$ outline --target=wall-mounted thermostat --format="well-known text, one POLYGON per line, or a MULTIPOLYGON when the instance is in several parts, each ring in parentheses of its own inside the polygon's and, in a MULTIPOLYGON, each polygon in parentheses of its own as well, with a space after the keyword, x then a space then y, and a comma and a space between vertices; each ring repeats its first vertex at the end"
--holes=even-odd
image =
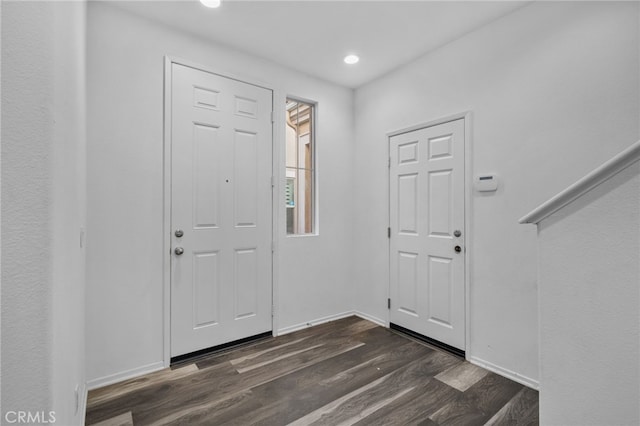
POLYGON ((485 174, 483 175, 479 175, 475 177, 474 181, 474 185, 477 191, 482 192, 492 192, 497 190, 498 186, 498 179, 497 175, 493 174, 485 174))

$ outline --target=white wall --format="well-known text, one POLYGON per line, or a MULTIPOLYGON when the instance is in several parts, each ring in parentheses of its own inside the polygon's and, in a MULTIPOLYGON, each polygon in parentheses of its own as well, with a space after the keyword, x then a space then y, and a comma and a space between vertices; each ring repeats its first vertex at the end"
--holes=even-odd
POLYGON ((28 411, 49 421, 48 412, 53 411, 58 424, 81 424, 84 417, 82 409, 76 414, 75 387, 82 393, 85 380, 84 349, 84 253, 79 244, 80 230, 84 225, 84 95, 84 36, 85 13, 83 3, 35 2, 3 2, 2 19, 2 353, 2 425, 15 419, 14 415, 4 416, 10 411, 28 411))
POLYGON ((38 410, 51 408, 50 356, 51 344, 51 329, 48 322, 51 314, 51 252, 52 248, 51 223, 51 189, 48 182, 52 175, 51 152, 51 140, 53 129, 51 105, 53 101, 52 48, 52 30, 49 19, 52 8, 34 4, 3 3, 2 15, 2 264, 2 410, 38 410), (37 73, 40 68, 49 72, 37 73))
POLYGON ((539 285, 540 315, 540 425, 640 425, 640 413, 638 405, 640 398, 640 242, 640 163, 636 163, 546 219, 539 224, 540 281, 539 285))
MULTIPOLYGON (((290 329, 310 321, 351 311, 353 303, 350 256, 353 251, 351 194, 353 137, 353 92, 294 72, 271 63, 178 32, 126 13, 109 4, 91 2, 88 7, 88 166, 87 341, 88 377, 91 387, 163 364, 163 56, 168 55, 195 61, 220 72, 261 81, 281 91, 281 98, 274 107, 284 109, 284 95, 291 95, 318 102, 318 129, 317 146, 320 236, 286 238, 284 216, 284 151, 279 149, 280 226, 277 241, 276 312, 278 329, 290 329)), ((282 120, 281 128, 279 145, 284 143, 284 124, 282 120)))
POLYGON ((83 424, 86 393, 85 338, 85 271, 86 260, 84 244, 80 242, 86 227, 86 46, 86 2, 57 2, 52 16, 55 29, 54 48, 55 86, 53 107, 55 127, 53 143, 54 147, 52 187, 53 253, 52 326, 53 380, 52 384, 53 400, 57 424, 83 424))
POLYGON ((356 90, 355 217, 357 309, 382 319, 387 319, 386 299, 388 288, 388 242, 385 231, 388 225, 387 164, 388 147, 385 133, 470 109, 473 116, 471 134, 473 173, 495 172, 501 177, 501 187, 496 193, 485 195, 474 193, 472 197, 470 243, 466 250, 472 261, 469 308, 470 318, 468 357, 535 386, 538 376, 536 241, 535 228, 518 226, 518 218, 639 138, 639 100, 638 3, 538 2, 523 8, 443 47, 390 74, 356 90))

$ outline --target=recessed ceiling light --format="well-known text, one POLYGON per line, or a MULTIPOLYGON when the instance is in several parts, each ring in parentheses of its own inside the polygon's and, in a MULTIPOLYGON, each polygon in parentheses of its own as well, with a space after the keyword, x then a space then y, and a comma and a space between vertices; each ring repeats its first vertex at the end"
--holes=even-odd
POLYGON ((359 57, 356 55, 350 54, 352 55, 348 55, 344 58, 344 62, 347 64, 351 65, 355 64, 359 62, 359 57))
POLYGON ((205 6, 209 8, 216 8, 220 6, 221 4, 221 0, 200 0, 201 3, 205 6))

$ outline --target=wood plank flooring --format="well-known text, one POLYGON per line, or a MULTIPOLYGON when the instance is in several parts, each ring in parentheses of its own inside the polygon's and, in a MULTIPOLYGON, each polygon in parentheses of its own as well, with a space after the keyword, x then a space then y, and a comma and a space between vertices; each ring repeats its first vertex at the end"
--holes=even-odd
POLYGON ((91 391, 87 403, 86 425, 112 426, 151 425, 297 425, 538 425, 538 392, 487 371, 458 358, 357 317, 350 317, 275 338, 267 339, 144 376, 91 391))

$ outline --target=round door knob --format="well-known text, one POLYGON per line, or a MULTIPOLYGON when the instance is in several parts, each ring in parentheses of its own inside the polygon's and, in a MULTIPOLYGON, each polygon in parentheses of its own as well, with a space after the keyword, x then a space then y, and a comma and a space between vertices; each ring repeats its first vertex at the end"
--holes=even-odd
POLYGON ((175 254, 179 256, 183 254, 184 253, 184 249, 181 247, 176 247, 174 251, 175 254))
POLYGON ((460 253, 462 250, 460 246, 455 246, 454 250, 455 250, 456 253, 460 253))

